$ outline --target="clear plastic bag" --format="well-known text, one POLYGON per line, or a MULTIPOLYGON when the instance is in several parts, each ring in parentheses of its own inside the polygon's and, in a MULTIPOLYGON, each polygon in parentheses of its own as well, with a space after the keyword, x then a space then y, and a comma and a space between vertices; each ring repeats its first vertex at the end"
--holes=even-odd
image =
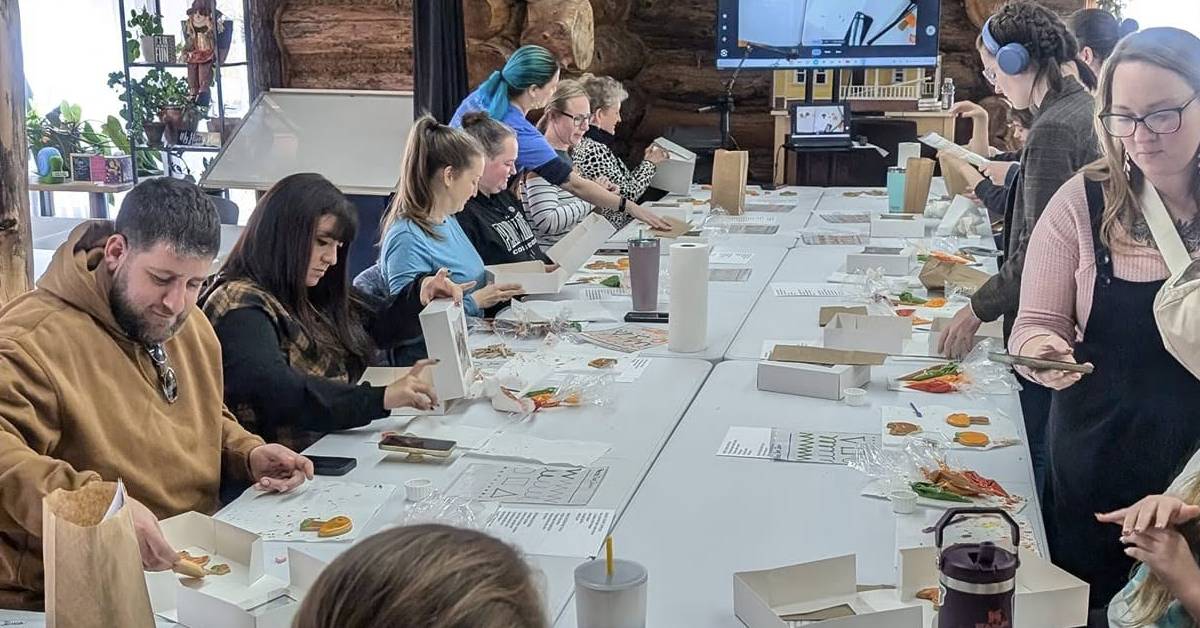
POLYGON ((436 523, 478 530, 484 529, 496 506, 471 499, 463 495, 448 495, 435 489, 427 498, 407 505, 398 523, 403 526, 432 523, 436 523))
POLYGON ((550 378, 534 386, 532 390, 526 391, 523 395, 533 400, 538 410, 565 407, 596 406, 608 406, 616 399, 613 394, 615 379, 611 374, 586 375, 567 373, 550 378))
POLYGON ((858 449, 848 465, 878 482, 888 491, 909 487, 911 483, 926 480, 927 474, 946 465, 947 461, 945 450, 939 443, 921 438, 909 438, 903 448, 886 448, 882 444, 865 446, 858 449))
POLYGON ((962 391, 974 395, 1008 394, 1021 390, 1021 386, 1009 366, 991 361, 988 357, 990 353, 1003 351, 1002 341, 995 338, 987 338, 979 343, 960 363, 961 368, 966 377, 967 382, 962 391))

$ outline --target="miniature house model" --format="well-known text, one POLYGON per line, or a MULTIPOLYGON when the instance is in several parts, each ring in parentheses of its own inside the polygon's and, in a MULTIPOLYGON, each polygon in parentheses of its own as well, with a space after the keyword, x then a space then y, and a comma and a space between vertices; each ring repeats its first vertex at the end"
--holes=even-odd
POLYGON ((828 102, 834 99, 833 72, 840 72, 837 100, 849 102, 854 111, 916 111, 921 100, 939 100, 941 88, 941 56, 936 68, 879 68, 844 70, 819 69, 814 71, 812 85, 808 85, 805 70, 778 70, 773 73, 772 109, 783 111, 793 102, 806 99, 810 86, 813 91, 811 100, 815 102, 828 102))

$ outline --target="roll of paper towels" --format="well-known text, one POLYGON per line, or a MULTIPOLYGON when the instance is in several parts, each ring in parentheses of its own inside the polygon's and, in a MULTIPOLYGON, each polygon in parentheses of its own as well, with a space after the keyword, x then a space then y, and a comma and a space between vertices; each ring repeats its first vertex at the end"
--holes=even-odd
POLYGON ((689 243, 672 243, 669 255, 670 292, 668 349, 673 352, 690 353, 706 349, 707 337, 708 285, 710 245, 706 243, 689 243))
POLYGON ((909 158, 920 158, 921 154, 921 144, 914 142, 901 142, 898 148, 898 158, 897 165, 906 169, 909 158))

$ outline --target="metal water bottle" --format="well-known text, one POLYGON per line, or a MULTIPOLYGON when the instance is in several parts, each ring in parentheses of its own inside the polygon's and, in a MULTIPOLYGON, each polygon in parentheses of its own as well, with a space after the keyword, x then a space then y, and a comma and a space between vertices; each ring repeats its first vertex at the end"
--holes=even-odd
POLYGON ((955 93, 956 89, 952 78, 948 77, 944 79, 941 92, 942 109, 948 110, 955 104, 955 93))
POLYGON ((1020 563, 1018 555, 1019 527, 1008 513, 998 508, 956 508, 948 510, 936 525, 935 534, 941 593, 941 606, 938 616, 937 628, 1013 628, 1014 597, 1017 569, 1020 563), (994 541, 960 542, 943 548, 943 532, 962 515, 1000 515, 1009 525, 1012 535, 1011 550, 997 545, 994 541))

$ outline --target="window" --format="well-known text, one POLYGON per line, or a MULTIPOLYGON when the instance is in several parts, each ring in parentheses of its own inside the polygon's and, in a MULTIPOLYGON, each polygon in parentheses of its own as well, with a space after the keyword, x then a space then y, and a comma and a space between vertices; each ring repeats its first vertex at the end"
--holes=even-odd
POLYGON ((815 85, 824 85, 828 83, 829 79, 828 70, 823 69, 815 71, 815 85))
POLYGON ((804 85, 806 81, 806 70, 795 70, 795 83, 800 85, 804 85))
POLYGON ((893 73, 892 81, 895 85, 895 83, 902 83, 906 80, 905 73, 905 69, 895 69, 893 73))

